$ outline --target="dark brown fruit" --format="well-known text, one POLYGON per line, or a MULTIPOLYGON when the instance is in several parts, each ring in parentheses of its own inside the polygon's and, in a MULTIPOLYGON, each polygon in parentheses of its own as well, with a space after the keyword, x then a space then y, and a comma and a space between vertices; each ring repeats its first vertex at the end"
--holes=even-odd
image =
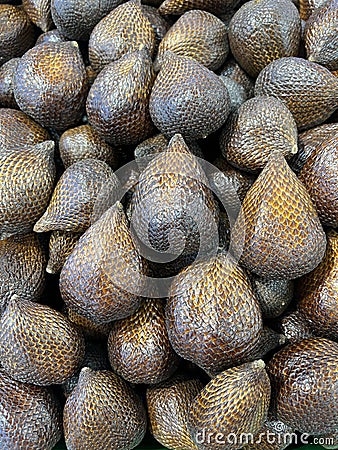
POLYGON ((246 196, 236 223, 232 231, 232 248, 235 254, 240 260, 243 266, 261 277, 272 279, 294 279, 306 274, 315 268, 321 261, 325 253, 326 237, 320 222, 315 208, 304 186, 288 166, 283 156, 279 153, 274 153, 246 196))
POLYGON ((150 424, 150 431, 157 441, 167 448, 175 450, 197 450, 197 446, 191 439, 187 424, 188 420, 188 413, 192 402, 202 389, 203 385, 201 381, 197 379, 185 379, 181 377, 176 377, 172 379, 153 387, 149 387, 146 394, 148 411, 150 424))
POLYGON ((56 42, 65 42, 68 40, 65 36, 61 34, 59 30, 55 29, 53 29, 53 30, 42 33, 38 38, 35 45, 38 45, 43 43, 56 42))
POLYGON ((180 15, 186 12, 186 11, 198 9, 208 11, 214 14, 219 15, 226 13, 230 9, 234 8, 239 2, 238 0, 164 0, 159 9, 160 13, 165 15, 168 14, 176 15, 180 15))
POLYGON ((197 396, 192 403, 189 415, 189 428, 192 438, 198 445, 199 450, 236 450, 242 447, 241 442, 234 442, 229 436, 239 437, 244 433, 256 434, 262 426, 267 417, 270 399, 270 384, 263 360, 260 360, 229 369, 212 379, 197 396))
POLYGON ((144 279, 145 267, 132 238, 122 206, 117 202, 97 221, 93 224, 81 238, 64 265, 60 278, 60 287, 62 296, 67 306, 76 312, 98 323, 105 323, 124 318, 129 316, 137 310, 140 304, 140 295, 145 283, 144 279))
POLYGON ((329 70, 315 63, 299 58, 290 57, 288 58, 282 58, 271 63, 260 73, 256 81, 255 88, 255 95, 269 95, 277 97, 285 103, 293 115, 299 129, 307 129, 320 124, 330 117, 333 112, 338 108, 338 78, 331 74, 329 70))
POLYGON ((268 419, 251 442, 252 436, 248 436, 249 445, 245 445, 242 450, 283 450, 289 447, 289 443, 292 443, 293 436, 294 430, 279 420, 270 420, 268 419))
POLYGON ((338 375, 337 369, 338 343, 322 338, 310 338, 290 345, 278 352, 269 363, 267 368, 271 381, 274 402, 277 418, 292 428, 302 433, 317 434, 325 434, 335 431, 337 427, 337 419, 338 375))
POLYGON ((300 12, 300 16, 302 20, 307 21, 312 14, 316 9, 321 7, 328 0, 299 0, 300 12))
POLYGON ((230 59, 222 68, 219 75, 221 79, 225 85, 228 91, 230 99, 231 107, 232 112, 236 110, 247 100, 253 96, 254 88, 254 82, 239 65, 234 59, 230 59))
POLYGON ((264 168, 272 152, 279 151, 286 159, 290 159, 297 151, 297 125, 292 115, 285 105, 277 98, 265 96, 259 96, 248 100, 240 106, 238 110, 230 116, 223 130, 220 140, 220 147, 223 155, 229 163, 240 169, 251 172, 256 172, 264 168))
POLYGON ((49 133, 26 114, 21 111, 13 110, 15 109, 0 108, 0 152, 2 155, 4 151, 11 148, 37 144, 50 139, 49 133))
POLYGON ((144 14, 141 7, 140 0, 130 0, 124 3, 113 10, 98 23, 91 34, 88 47, 90 63, 94 70, 100 70, 111 62, 119 60, 124 55, 136 52, 144 45, 147 49, 152 57, 155 46, 155 33, 148 19, 144 14))
POLYGON ((93 341, 87 339, 85 343, 85 353, 84 358, 80 367, 77 373, 67 380, 65 382, 62 386, 62 391, 67 398, 71 393, 78 383, 80 373, 83 367, 88 367, 91 369, 96 371, 101 370, 110 370, 110 366, 108 358, 107 348, 106 343, 93 341))
POLYGON ((250 76, 257 77, 261 70, 274 60, 284 57, 291 56, 298 56, 301 34, 301 27, 299 13, 295 5, 289 0, 251 0, 243 5, 235 14, 230 22, 229 31, 229 38, 231 51, 235 58, 250 76))
POLYGON ((182 357, 193 362, 208 372, 217 373, 225 368, 249 359, 253 348, 257 345, 261 337, 262 329, 262 320, 260 310, 249 280, 245 272, 229 257, 221 254, 207 261, 201 261, 192 265, 185 269, 176 277, 171 286, 169 299, 167 304, 166 317, 169 337, 174 350, 182 357))
POLYGON ((228 55, 229 49, 227 35, 227 29, 223 22, 215 16, 205 11, 196 10, 187 12, 177 20, 177 21, 170 29, 160 43, 157 56, 155 62, 155 67, 160 68, 164 56, 167 51, 171 51, 177 55, 191 58, 202 64, 211 70, 215 70, 221 67, 224 63, 228 55))
POLYGON ((81 363, 84 355, 84 339, 76 327, 60 313, 49 307, 20 298, 15 295, 9 301, 6 309, 0 321, 0 361, 5 371, 15 380, 38 385, 60 384, 73 375, 81 363))
POLYGON ((75 163, 81 160, 91 158, 98 159, 104 161, 114 169, 117 169, 119 158, 119 149, 116 149, 109 146, 90 125, 83 125, 75 128, 69 129, 62 134, 59 144, 60 154, 63 163, 66 168, 75 163))
POLYGON ((295 157, 291 162, 291 165, 294 171, 299 172, 309 158, 316 147, 327 139, 330 139, 331 136, 338 136, 338 123, 330 123, 328 124, 324 124, 306 131, 305 131, 299 135, 299 149, 298 153, 295 157))
POLYGON ((51 8, 53 20, 58 30, 64 35, 70 39, 75 40, 88 40, 91 32, 97 23, 111 11, 119 5, 124 0, 100 0, 99 2, 95 0, 87 0, 79 4, 78 0, 51 0, 51 8))
POLYGON ((108 337, 113 323, 98 324, 85 317, 78 314, 74 311, 68 308, 65 308, 66 315, 70 321, 78 326, 82 331, 84 335, 92 339, 99 340, 107 342, 108 337))
POLYGON ((21 56, 31 47, 34 45, 34 30, 33 26, 24 10, 18 7, 7 4, 0 5, 0 40, 1 44, 0 55, 0 66, 7 61, 13 58, 21 56))
POLYGON ((77 123, 80 119, 84 111, 84 106, 88 88, 88 82, 84 65, 77 42, 48 42, 34 47, 21 58, 17 68, 14 84, 14 93, 15 99, 21 110, 29 115, 43 126, 59 129, 63 129, 77 123))
POLYGON ((285 316, 281 319, 280 326, 282 332, 285 336, 288 341, 292 343, 300 341, 304 339, 309 338, 313 336, 313 332, 311 330, 309 325, 303 317, 299 312, 300 311, 295 311, 285 316))
POLYGON ((105 162, 94 159, 84 159, 70 166, 63 174, 57 184, 52 195, 49 205, 42 217, 37 222, 34 227, 34 231, 39 232, 45 232, 53 230, 75 232, 84 232, 90 225, 91 221, 91 217, 95 203, 100 192, 108 183, 118 183, 117 179, 112 170, 105 162))
POLYGON ((0 370, 0 415, 2 422, 0 437, 0 447, 5 450, 32 450, 39 449, 52 450, 61 437, 62 433, 62 418, 60 405, 53 392, 46 388, 21 383, 13 380, 2 370, 0 370))
POLYGON ((338 234, 335 230, 330 230, 327 236, 328 242, 325 256, 320 265, 313 271, 298 281, 298 295, 299 301, 298 310, 308 323, 311 329, 318 335, 334 339, 338 339, 338 234))
POLYGON ((46 261, 45 255, 36 235, 31 233, 26 235, 13 236, 0 241, 0 314, 5 310, 7 303, 14 294, 18 295, 22 298, 34 301, 39 299, 44 289, 46 261))
POLYGON ((14 77, 17 66, 19 62, 19 58, 14 58, 4 63, 0 68, 0 106, 7 108, 19 108, 15 100, 13 91, 14 85, 14 77))
POLYGON ((108 343, 109 360, 114 371, 126 380, 132 383, 136 383, 153 384, 161 382, 170 377, 177 367, 179 359, 171 347, 166 329, 164 307, 163 301, 158 299, 145 299, 139 309, 130 317, 114 322, 109 336, 108 343))
POLYGON ((117 61, 110 64, 101 71, 94 82, 89 92, 87 100, 87 111, 89 122, 98 133, 108 142, 115 145, 130 145, 139 143, 150 135, 153 130, 149 110, 149 99, 155 76, 152 65, 152 61, 146 48, 132 53, 128 53, 117 61))
POLYGON ((338 188, 338 146, 337 133, 329 138, 318 144, 303 167, 298 177, 304 184, 309 193, 312 200, 315 205, 322 224, 334 227, 338 227, 338 198, 337 194, 338 188))
POLYGON ((47 266, 46 271, 51 274, 56 274, 60 272, 68 256, 70 255, 78 241, 82 233, 75 233, 64 231, 53 231, 50 236, 49 243, 49 257, 47 266))
POLYGON ((150 6, 141 4, 141 8, 144 15, 149 21, 154 31, 155 35, 155 50, 157 50, 158 46, 170 27, 170 22, 163 17, 162 17, 157 8, 150 6))
MULTIPOLYGON (((217 206, 209 188, 207 178, 199 162, 191 153, 180 135, 175 135, 170 141, 166 150, 151 160, 149 164, 141 174, 132 199, 132 220, 133 228, 140 241, 149 248, 157 252, 168 253, 177 257, 196 255, 199 249, 202 253, 207 253, 213 248, 214 242, 213 230, 216 232, 218 213, 217 206), (182 247, 182 235, 186 239, 182 247), (189 202, 185 201, 189 197, 189 202)), ((176 268, 180 267, 178 260, 176 268)))
POLYGON ((149 104, 151 117, 155 125, 161 132, 169 137, 179 132, 186 139, 196 139, 203 138, 220 128, 226 120, 230 110, 230 99, 225 85, 217 75, 197 62, 189 58, 178 56, 168 51, 162 63, 161 69, 156 79, 152 90, 149 104))
POLYGON ((51 29, 53 24, 51 14, 51 7, 50 0, 22 0, 23 8, 29 17, 32 22, 44 32, 46 32, 51 29))
POLYGON ((146 413, 141 401, 125 381, 112 372, 106 371, 94 371, 89 368, 83 368, 80 374, 79 382, 68 398, 64 410, 64 430, 67 450, 100 450, 104 449, 117 450, 130 450, 137 446, 142 440, 146 431, 146 413))
POLYGON ((41 217, 47 206, 53 189, 55 173, 54 156, 54 141, 46 141, 32 146, 20 147, 5 151, 4 154, 0 154, 0 233, 6 233, 10 234, 21 233, 31 231, 35 222, 41 217))
POLYGON ((267 354, 273 350, 275 350, 285 344, 286 340, 285 336, 276 332, 268 327, 264 327, 262 331, 261 336, 259 341, 252 349, 250 357, 251 358, 247 358, 252 361, 260 359, 267 355, 267 354))
POLYGON ((274 279, 266 279, 255 276, 252 276, 252 280, 253 288, 262 311, 263 317, 269 319, 278 317, 286 310, 293 298, 294 290, 294 284, 292 280, 274 279))
POLYGON ((338 15, 338 0, 331 0, 326 2, 323 6, 314 12, 306 23, 304 35, 305 45, 308 60, 315 62, 324 66, 331 70, 338 70, 338 35, 337 31, 338 15))

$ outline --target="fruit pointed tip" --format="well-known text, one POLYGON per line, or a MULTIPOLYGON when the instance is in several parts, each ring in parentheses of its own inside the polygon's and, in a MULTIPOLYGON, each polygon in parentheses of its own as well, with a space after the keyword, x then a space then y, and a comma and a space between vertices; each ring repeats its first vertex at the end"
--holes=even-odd
POLYGON ((79 377, 79 384, 80 384, 87 381, 90 377, 95 371, 92 369, 88 367, 83 367, 80 372, 79 377))

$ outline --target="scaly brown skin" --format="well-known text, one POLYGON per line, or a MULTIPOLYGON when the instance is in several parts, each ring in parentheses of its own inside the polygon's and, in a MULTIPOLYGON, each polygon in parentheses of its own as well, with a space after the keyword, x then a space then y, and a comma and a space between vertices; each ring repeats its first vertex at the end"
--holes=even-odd
POLYGON ((5 371, 15 380, 43 386, 62 383, 76 372, 82 361, 84 354, 84 340, 82 335, 74 325, 60 313, 47 306, 39 304, 13 296, 8 303, 0 321, 0 361, 5 371))
POLYGON ((319 8, 324 4, 326 0, 299 0, 300 10, 300 16, 302 20, 307 21, 312 14, 315 10, 315 9, 319 8))
POLYGON ((218 373, 226 368, 238 363, 250 360, 253 348, 257 347, 261 338, 262 330, 262 321, 261 312, 246 273, 229 257, 219 254, 214 258, 196 263, 183 270, 174 280, 171 288, 166 310, 167 327, 171 343, 175 351, 184 358, 195 363, 209 373, 218 373))
POLYGON ((308 338, 313 337, 313 332, 310 328, 308 323, 303 316, 299 311, 294 311, 281 318, 280 325, 281 332, 285 335, 286 339, 291 343, 297 342, 308 338))
POLYGON ((68 168, 62 175, 55 188, 48 206, 44 214, 34 226, 34 231, 39 232, 56 231, 66 231, 76 233, 86 231, 91 223, 92 215, 95 203, 102 189, 109 184, 118 186, 118 181, 113 171, 105 162, 95 159, 86 159, 75 163, 68 168))
POLYGON ((54 142, 50 141, 46 141, 39 144, 28 146, 24 146, 5 150, 3 154, 0 153, 0 176, 1 180, 0 189, 0 233, 14 234, 17 233, 25 233, 31 231, 35 222, 39 219, 47 207, 53 188, 55 175, 54 152, 54 142))
POLYGON ((51 15, 51 5, 49 0, 23 0, 22 5, 23 3, 23 8, 29 17, 32 22, 44 32, 46 32, 53 27, 53 23, 51 15))
POLYGON ((70 308, 65 308, 64 312, 67 317, 71 322, 75 324, 82 330, 83 334, 91 339, 103 341, 107 341, 112 325, 110 322, 102 324, 98 324, 85 317, 78 314, 70 308))
POLYGON ((259 431, 266 420, 270 401, 270 384, 268 376, 264 368, 264 362, 260 360, 226 370, 211 380, 197 396, 192 403, 189 414, 188 425, 193 441, 197 443, 199 450, 236 450, 242 448, 241 442, 233 442, 230 437, 234 435, 239 438, 244 433, 250 433, 254 435, 259 431))
POLYGON ((306 23, 304 34, 305 46, 308 59, 325 66, 331 71, 338 70, 338 42, 337 33, 338 11, 338 0, 332 0, 327 2, 320 8, 313 13, 306 23))
POLYGON ((197 450, 196 444, 192 441, 188 427, 188 414, 192 402, 202 389, 203 385, 201 381, 197 379, 187 379, 177 376, 169 380, 158 385, 148 388, 146 394, 150 431, 157 441, 167 448, 174 450, 197 450))
POLYGON ((263 169, 269 159, 271 153, 277 150, 281 152, 286 159, 290 159, 297 151, 297 140, 298 136, 297 127, 292 115, 286 106, 279 100, 273 97, 265 96, 259 96, 248 100, 240 106, 238 110, 230 116, 223 130, 220 140, 220 147, 223 155, 228 162, 239 169, 255 173, 263 169))
POLYGON ((90 125, 82 125, 78 127, 69 129, 63 133, 60 138, 59 145, 60 155, 65 168, 81 160, 90 158, 97 159, 104 161, 114 169, 118 167, 120 149, 113 148, 106 143, 90 125))
POLYGON ((65 42, 68 40, 59 30, 55 29, 53 29, 53 30, 42 33, 38 38, 35 45, 38 45, 47 42, 65 42))
POLYGON ((338 133, 335 133, 317 145, 311 155, 307 160, 299 174, 299 178, 304 184, 309 193, 312 200, 316 207, 320 219, 323 225, 337 227, 338 225, 338 200, 337 196, 338 186, 338 143, 337 139, 338 133))
POLYGON ((140 0, 130 0, 116 8, 112 11, 98 23, 91 34, 88 45, 88 49, 90 62, 94 70, 100 70, 111 62, 119 60, 124 55, 136 52, 143 46, 147 47, 151 57, 153 55, 155 47, 155 33, 149 20, 143 13, 140 0))
POLYGON ((257 78, 255 86, 255 95, 271 95, 277 97, 285 103, 296 121, 299 130, 309 129, 322 123, 331 116, 338 106, 338 78, 333 75, 327 68, 301 58, 289 57, 285 57, 272 62, 262 70, 257 78))
POLYGON ((17 103, 22 111, 26 113, 43 126, 62 130, 75 124, 82 118, 88 89, 88 81, 84 64, 77 42, 48 42, 34 47, 21 58, 17 68, 14 84, 14 95, 17 103))
POLYGON ((126 380, 133 383, 155 384, 163 381, 171 376, 178 366, 179 359, 173 350, 170 343, 166 327, 165 319, 164 304, 162 300, 158 299, 145 299, 139 309, 132 315, 127 318, 114 322, 109 336, 108 343, 109 360, 114 371, 126 380))
POLYGON ((118 61, 111 63, 102 70, 95 80, 89 92, 87 100, 87 112, 89 122, 102 138, 114 145, 133 145, 137 144, 151 135, 154 129, 149 112, 149 99, 155 76, 150 56, 146 48, 122 56, 118 61))
POLYGON ((21 111, 8 108, 0 108, 0 155, 2 155, 5 151, 14 147, 17 147, 29 145, 34 145, 50 139, 50 136, 48 132, 38 124, 30 117, 21 111))
POLYGON ((45 280, 46 258, 36 234, 30 233, 26 235, 16 235, 0 241, 0 263, 1 267, 0 276, 0 315, 5 310, 7 303, 14 294, 18 295, 22 298, 35 301, 39 299, 42 294, 45 284, 45 280))
POLYGON ((50 236, 49 243, 49 256, 48 263, 46 269, 47 272, 53 274, 59 273, 62 269, 65 262, 68 256, 70 255, 78 241, 82 233, 75 233, 64 231, 53 231, 50 236))
POLYGON ((262 312, 264 318, 277 318, 286 310, 293 298, 294 290, 294 284, 292 280, 274 279, 268 279, 262 278, 252 275, 251 279, 254 291, 261 308, 262 312))
POLYGON ((191 140, 203 138, 220 128, 226 120, 230 111, 230 99, 225 85, 217 75, 196 61, 186 57, 179 56, 171 52, 167 52, 162 64, 161 69, 156 79, 151 93, 149 106, 151 117, 156 127, 166 136, 171 137, 175 134, 180 133, 184 139, 191 140))
POLYGON ((155 62, 155 67, 160 68, 162 61, 166 51, 170 51, 180 56, 188 57, 192 58, 205 66, 209 69, 214 71, 220 68, 224 63, 228 55, 229 49, 227 37, 227 29, 223 22, 213 15, 205 11, 194 10, 186 13, 178 19, 178 20, 170 29, 160 43, 158 53, 155 62), (200 39, 203 35, 203 40, 200 39))
POLYGON ((157 8, 147 5, 141 4, 141 8, 144 15, 149 21, 154 31, 155 35, 155 51, 157 50, 160 43, 169 29, 171 25, 171 21, 166 18, 162 17, 157 8))
POLYGON ((232 250, 246 268, 262 278, 276 279, 278 278, 290 280, 302 276, 314 269, 321 261, 325 253, 326 237, 315 208, 304 186, 288 166, 283 156, 279 153, 273 153, 265 167, 245 197, 242 208, 232 231, 232 250))
POLYGON ((14 76, 17 66, 19 62, 19 58, 12 58, 12 59, 3 64, 0 68, 0 105, 5 108, 9 108, 18 109, 18 106, 15 100, 14 95, 13 88, 14 80, 14 76))
POLYGON ((38 450, 43 448, 45 450, 52 450, 61 437, 62 433, 62 417, 61 408, 57 399, 52 391, 46 388, 21 383, 12 379, 2 370, 0 370, 0 395, 1 399, 0 408, 0 415, 2 423, 0 438, 0 448, 8 450, 38 450))
POLYGON ((299 300, 298 307, 299 311, 315 334, 321 336, 334 339, 338 339, 338 233, 334 230, 330 230, 327 235, 328 242, 325 256, 320 265, 313 271, 298 281, 297 286, 297 296, 299 300))
POLYGON ((159 9, 160 13, 164 15, 170 14, 175 15, 180 15, 185 13, 186 11, 198 9, 201 10, 205 10, 212 13, 216 15, 221 15, 225 13, 229 10, 235 7, 239 2, 238 0, 166 0, 160 5, 159 9))
POLYGON ((276 354, 269 363, 267 368, 271 381, 274 411, 279 419, 292 428, 302 433, 315 434, 327 434, 337 429, 338 374, 337 369, 338 343, 322 338, 310 338, 287 346, 276 354))
POLYGON ((13 58, 22 56, 28 49, 34 45, 34 28, 27 15, 24 10, 18 7, 7 4, 0 4, 0 40, 1 44, 0 57, 0 66, 7 61, 13 58))
POLYGON ((140 305, 142 290, 145 286, 144 275, 146 271, 145 265, 138 251, 132 238, 124 212, 121 204, 116 203, 98 220, 90 227, 80 239, 72 253, 68 258, 61 272, 60 279, 60 288, 62 297, 66 305, 75 312, 99 324, 106 323, 127 317, 135 312, 140 305))
POLYGON ((89 368, 83 368, 80 374, 79 382, 66 401, 63 421, 66 444, 68 450, 97 450, 108 449, 112 450, 133 449, 141 442, 145 434, 147 425, 146 412, 140 400, 127 383, 111 371, 94 371, 89 368))
POLYGON ((237 61, 250 76, 257 77, 261 70, 274 60, 288 56, 298 56, 301 34, 301 25, 298 9, 288 0, 252 0, 244 4, 235 14, 231 20, 229 28, 229 40, 232 53, 237 61))

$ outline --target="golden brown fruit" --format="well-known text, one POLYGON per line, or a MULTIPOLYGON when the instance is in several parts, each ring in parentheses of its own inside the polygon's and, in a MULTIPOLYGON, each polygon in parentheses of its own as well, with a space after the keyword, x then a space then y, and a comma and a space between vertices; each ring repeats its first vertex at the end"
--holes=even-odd
MULTIPOLYGON (((167 253, 181 258, 197 254, 198 250, 202 253, 207 253, 212 250, 214 243, 214 233, 218 220, 218 211, 217 206, 209 187, 206 175, 197 159, 191 153, 180 135, 175 135, 170 141, 166 150, 151 160, 145 169, 141 174, 131 201, 133 229, 141 242, 149 248, 157 252, 167 253), (185 240, 182 246, 182 235, 185 240)), ((177 259, 173 262, 179 270, 180 264, 177 259)))
POLYGON ((31 231, 35 222, 41 217, 47 206, 53 189, 55 173, 54 156, 54 141, 46 141, 39 144, 23 147, 13 148, 0 155, 0 233, 9 233, 13 234, 31 231))
POLYGON ((17 66, 19 62, 19 58, 14 58, 4 63, 0 68, 0 106, 7 108, 13 108, 18 109, 18 106, 15 100, 13 91, 14 85, 14 76, 17 66))
POLYGON ((222 68, 219 75, 221 79, 225 85, 228 91, 230 99, 231 107, 231 111, 235 111, 247 100, 253 96, 254 86, 254 82, 239 65, 234 59, 229 59, 222 68))
POLYGON ((165 322, 164 304, 162 300, 156 299, 144 299, 142 304, 138 310, 131 316, 113 323, 108 342, 108 347, 109 359, 112 367, 115 372, 126 380, 132 383, 136 383, 153 384, 161 382, 170 377, 177 367, 179 359, 171 347, 169 340, 165 322))
POLYGON ((62 433, 62 419, 61 408, 57 399, 53 392, 46 388, 21 383, 13 380, 2 370, 0 370, 0 395, 1 399, 0 410, 0 415, 2 422, 0 437, 0 448, 8 450, 35 450, 39 449, 52 450, 61 437, 62 433))
POLYGON ((15 99, 21 110, 29 115, 43 126, 62 130, 78 122, 83 114, 88 85, 85 67, 78 46, 77 42, 48 42, 36 46, 30 50, 21 58, 17 68, 14 83, 14 93, 15 99))
POLYGON ((62 383, 74 374, 81 363, 84 355, 84 340, 82 335, 74 325, 60 313, 49 307, 20 298, 16 295, 9 300, 6 309, 0 321, 0 361, 5 371, 15 380, 38 385, 49 385, 62 383))
POLYGON ((338 78, 329 72, 329 70, 317 64, 300 58, 289 57, 287 58, 282 58, 271 63, 260 73, 256 81, 255 88, 255 95, 270 95, 278 98, 284 102, 293 115, 299 129, 307 129, 320 124, 330 117, 333 112, 338 108, 338 78))
POLYGON ((325 253, 326 237, 320 222, 315 208, 306 189, 289 167, 281 153, 273 153, 265 167, 245 197, 243 204, 236 223, 232 231, 232 250, 246 268, 262 277, 272 279, 294 279, 306 274, 315 268, 321 261, 325 253))
POLYGON ((82 125, 75 128, 69 129, 62 134, 60 138, 59 145, 60 155, 65 168, 81 160, 91 158, 98 159, 104 161, 114 169, 118 168, 119 154, 119 150, 108 145, 90 125, 82 125))
POLYGON ((197 450, 197 446, 191 439, 187 424, 188 420, 188 413, 192 402, 202 389, 203 385, 201 381, 197 379, 186 379, 178 376, 171 379, 158 385, 148 388, 146 394, 150 430, 155 439, 168 449, 177 450, 197 450))
POLYGON ((87 100, 87 108, 88 120, 95 130, 108 142, 114 145, 129 145, 136 144, 148 137, 153 131, 149 110, 149 99, 155 76, 150 56, 146 48, 133 53, 129 53, 104 68, 96 78, 89 92, 87 100))
POLYGON ((337 369, 338 343, 322 338, 310 338, 287 346, 276 354, 269 363, 267 368, 271 381, 273 396, 273 403, 277 418, 292 428, 302 433, 317 434, 326 434, 337 430, 337 420, 338 374, 337 369))
POLYGON ((304 339, 309 338, 313 336, 313 332, 311 330, 309 325, 304 318, 298 311, 293 311, 295 312, 290 313, 282 318, 280 322, 280 327, 282 332, 285 336, 288 341, 292 343, 300 341, 304 339))
POLYGON ((101 340, 107 342, 108 337, 112 326, 111 322, 100 324, 98 324, 85 317, 80 315, 71 309, 69 308, 65 308, 65 313, 69 320, 80 328, 86 337, 97 340, 101 340))
POLYGON ((160 68, 162 63, 163 57, 168 50, 180 56, 191 58, 202 64, 211 70, 215 70, 221 67, 224 63, 228 55, 229 49, 227 35, 227 29, 223 22, 215 16, 205 11, 193 10, 186 13, 178 19, 176 23, 172 26, 160 43, 155 63, 155 67, 160 68))
POLYGON ((236 60, 245 70, 251 77, 257 77, 261 70, 274 60, 284 57, 293 56, 298 56, 301 34, 301 27, 299 13, 295 5, 289 0, 251 0, 243 5, 235 14, 230 22, 229 33, 230 48, 236 60))
POLYGON ((60 272, 68 256, 70 255, 78 241, 82 233, 74 233, 66 231, 53 231, 50 236, 49 243, 49 257, 47 266, 46 271, 51 274, 56 274, 60 272))
POLYGON ((104 449, 117 450, 130 450, 137 446, 142 440, 146 431, 146 413, 143 405, 138 397, 125 381, 112 372, 108 371, 94 371, 89 368, 83 368, 80 374, 79 382, 68 398, 64 410, 64 430, 67 450, 100 450, 104 449))
POLYGON ((256 434, 262 426, 267 417, 270 399, 270 384, 268 376, 265 370, 265 363, 259 360, 226 370, 211 380, 192 402, 189 415, 189 428, 192 438, 198 445, 199 450, 236 450, 242 447, 241 442, 231 439, 231 435, 239 438, 244 433, 256 434))
POLYGON ((312 14, 316 9, 321 7, 328 0, 299 0, 300 12, 300 16, 302 20, 307 21, 312 14))
POLYGON ((38 38, 35 45, 37 45, 48 42, 65 42, 69 40, 56 29, 52 29, 54 30, 51 30, 41 34, 38 38))
POLYGON ((34 145, 50 139, 49 133, 26 114, 21 111, 13 110, 15 109, 0 108, 0 152, 2 155, 4 151, 11 148, 29 145, 34 145))
POLYGON ((179 132, 186 139, 196 139, 203 138, 215 131, 223 125, 230 111, 230 99, 225 85, 217 75, 197 62, 189 58, 176 55, 171 52, 167 52, 160 71, 156 79, 152 90, 149 104, 151 117, 155 125, 161 132, 169 137, 179 132))
POLYGON ((292 280, 276 279, 266 279, 251 275, 252 284, 264 318, 274 318, 278 317, 286 310, 293 298, 294 290, 294 284, 292 280))
POLYGON ((34 45, 34 30, 33 26, 24 10, 18 7, 7 4, 0 5, 0 40, 1 44, 0 55, 0 66, 7 61, 15 57, 22 56, 28 49, 34 45))
POLYGON ((208 11, 214 14, 219 15, 226 13, 230 9, 234 8, 239 2, 238 0, 164 0, 159 9, 160 13, 164 15, 169 14, 176 15, 180 15, 186 12, 186 11, 198 9, 208 11))
POLYGON ((79 5, 78 0, 51 0, 51 8, 53 20, 58 30, 69 39, 76 40, 88 40, 91 32, 97 23, 111 11, 119 5, 124 0, 100 0, 99 2, 95 0, 87 0, 79 5))
POLYGON ((315 205, 322 224, 334 227, 338 227, 338 199, 337 195, 338 187, 338 146, 337 133, 318 144, 305 164, 299 174, 299 178, 304 184, 309 193, 312 200, 315 205))
POLYGON ((338 233, 334 230, 330 230, 327 235, 328 242, 325 256, 322 262, 316 269, 298 281, 298 300, 299 298, 298 310, 307 322, 316 335, 322 336, 334 339, 338 339, 338 233))
POLYGON ((172 284, 166 310, 166 318, 169 337, 174 350, 182 357, 193 362, 208 372, 214 373, 249 359, 253 348, 257 345, 261 337, 262 329, 262 319, 260 310, 249 280, 246 274, 230 257, 220 253, 212 259, 195 263, 182 271, 174 280, 172 284))
POLYGON ((27 14, 31 21, 44 32, 46 32, 52 28, 53 23, 51 15, 51 7, 50 0, 22 0, 23 9, 27 14))
POLYGON ((311 16, 306 23, 304 34, 305 47, 308 60, 321 64, 331 70, 338 70, 338 34, 337 30, 338 16, 338 0, 331 0, 323 4, 321 8, 317 9, 311 16))
POLYGON ((86 317, 98 323, 105 323, 124 318, 129 316, 137 310, 140 304, 140 297, 144 284, 145 265, 140 256, 130 233, 125 215, 121 204, 117 203, 107 210, 100 219, 93 224, 81 238, 64 265, 60 278, 60 285, 61 293, 66 305, 77 313, 86 317))
POLYGON ((296 123, 287 107, 277 98, 266 96, 259 96, 248 100, 240 106, 238 110, 230 116, 223 130, 220 140, 220 147, 223 155, 229 163, 240 169, 251 172, 256 172, 264 168, 272 152, 280 151, 286 159, 290 159, 293 155, 297 153, 297 140, 298 136, 296 123))
POLYGON ((117 184, 118 180, 110 167, 105 162, 94 159, 84 159, 70 166, 63 174, 57 184, 52 195, 49 205, 42 217, 36 223, 34 227, 34 231, 39 232, 44 232, 56 230, 60 231, 79 232, 83 232, 90 226, 93 209, 98 196, 102 188, 109 183, 117 184))
POLYGON ((130 0, 124 3, 113 10, 98 23, 91 34, 88 46, 89 57, 91 65, 94 70, 100 70, 111 62, 119 60, 124 55, 136 52, 144 45, 147 49, 152 57, 155 46, 155 33, 148 19, 144 14, 141 7, 140 0, 130 0))
POLYGON ((45 276, 46 260, 45 255, 36 235, 32 233, 25 235, 12 236, 6 239, 0 241, 0 314, 2 313, 11 297, 16 294, 23 298, 34 301, 38 300, 43 291, 45 283, 45 276))

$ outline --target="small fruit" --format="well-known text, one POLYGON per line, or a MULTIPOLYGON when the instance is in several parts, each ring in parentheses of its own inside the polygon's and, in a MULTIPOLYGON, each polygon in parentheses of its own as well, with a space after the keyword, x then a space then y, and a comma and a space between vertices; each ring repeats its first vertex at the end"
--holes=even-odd
POLYGON ((294 282, 290 280, 280 279, 266 279, 252 275, 251 279, 254 291, 262 311, 263 317, 269 319, 279 317, 287 308, 293 299, 294 289, 294 282))

